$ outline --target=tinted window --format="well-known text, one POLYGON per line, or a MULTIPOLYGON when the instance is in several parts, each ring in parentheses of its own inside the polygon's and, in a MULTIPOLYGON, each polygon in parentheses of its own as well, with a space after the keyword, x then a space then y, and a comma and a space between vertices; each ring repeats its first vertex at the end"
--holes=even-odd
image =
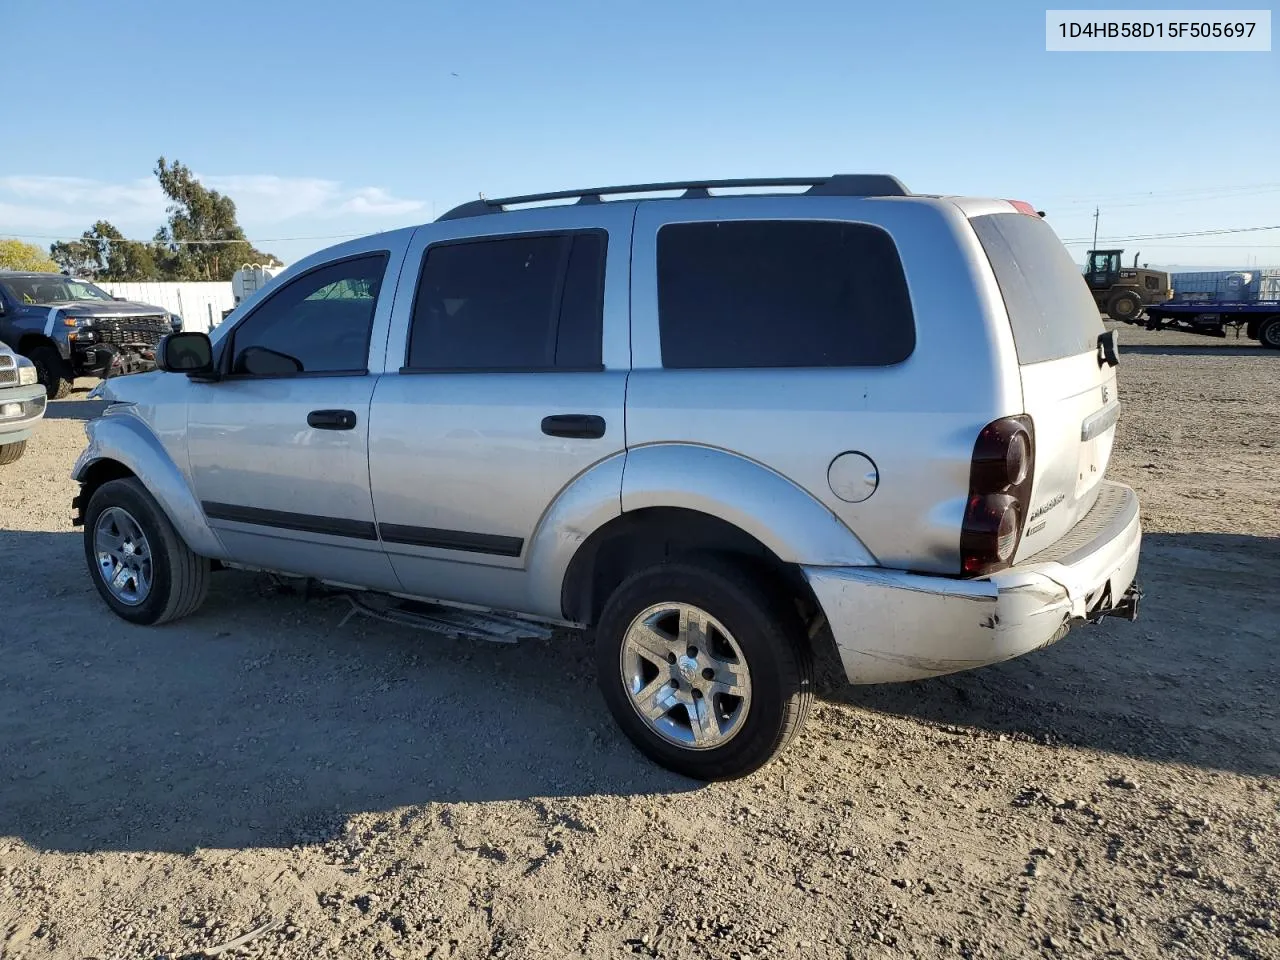
POLYGON ((388 257, 381 253, 337 262, 312 271, 281 287, 235 329, 233 336, 233 373, 255 375, 366 371, 373 316, 388 257))
POLYGON ((600 364, 604 270, 606 239, 602 230, 576 233, 532 235, 430 246, 426 254, 416 297, 409 345, 408 368, 428 370, 527 370, 599 368, 600 364))
POLYGON ((1020 364, 1028 364, 1097 351, 1097 337, 1104 332, 1099 310, 1079 269, 1051 227, 1038 217, 1011 213, 979 216, 970 220, 991 264, 1005 303, 1020 364))
POLYGON ((853 223, 797 221, 728 221, 667 225, 658 234, 659 319, 663 364, 669 368, 759 367, 827 367, 895 364, 907 358, 915 346, 914 324, 907 285, 898 253, 889 235, 879 228, 853 223))

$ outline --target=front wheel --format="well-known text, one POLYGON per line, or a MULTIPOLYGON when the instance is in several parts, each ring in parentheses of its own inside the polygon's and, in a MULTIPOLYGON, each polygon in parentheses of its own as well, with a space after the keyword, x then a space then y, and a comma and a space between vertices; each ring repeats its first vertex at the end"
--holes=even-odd
POLYGON ((797 613, 760 580, 728 564, 707 561, 660 564, 638 572, 622 583, 607 601, 596 630, 597 671, 601 691, 617 723, 638 748, 652 760, 676 772, 701 780, 726 780, 744 776, 766 764, 794 738, 806 718, 812 698, 812 656, 797 613))
POLYGON ((154 625, 187 616, 198 608, 206 596, 210 572, 210 561, 193 553, 174 528, 162 509, 138 480, 131 477, 107 482, 95 491, 89 501, 84 524, 84 550, 91 577, 103 600, 120 617, 135 624, 154 625))
POLYGON ((1280 314, 1264 320, 1259 326, 1257 333, 1257 338, 1263 346, 1272 349, 1280 349, 1280 314))
POLYGON ((13 443, 0 445, 0 465, 12 464, 22 457, 26 446, 26 440, 13 443))
POLYGON ((48 400, 63 399, 71 393, 74 377, 69 363, 62 358, 55 347, 48 345, 41 345, 32 348, 27 355, 36 369, 38 382, 45 387, 48 400))
POLYGON ((1125 291, 1119 293, 1110 300, 1107 310, 1108 315, 1114 320, 1124 322, 1131 322, 1137 318, 1142 308, 1141 300, 1136 293, 1125 291))

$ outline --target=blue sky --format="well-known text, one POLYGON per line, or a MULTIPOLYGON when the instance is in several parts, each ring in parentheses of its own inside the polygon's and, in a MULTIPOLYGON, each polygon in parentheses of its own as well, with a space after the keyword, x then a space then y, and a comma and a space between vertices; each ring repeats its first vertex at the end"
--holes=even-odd
MULTIPOLYGON (((150 172, 158 155, 180 160, 235 199, 250 239, 290 261, 331 241, 307 238, 357 234, 422 221, 482 191, 490 196, 602 184, 689 178, 891 172, 920 192, 969 193, 1031 200, 1067 240, 1091 235, 1094 203, 1102 206, 1102 238, 1280 224, 1280 123, 1276 122, 1280 53, 1045 53, 1043 4, 1013 3, 698 2, 399 2, 148 3, 5 0, 5 133, 0 158, 0 235, 75 236, 98 218, 111 219, 128 236, 148 238, 163 219, 163 203, 150 172), (59 56, 43 45, 69 36, 74 42, 59 56)), ((1201 239, 1124 242, 1153 264, 1280 264, 1280 230, 1201 239)))

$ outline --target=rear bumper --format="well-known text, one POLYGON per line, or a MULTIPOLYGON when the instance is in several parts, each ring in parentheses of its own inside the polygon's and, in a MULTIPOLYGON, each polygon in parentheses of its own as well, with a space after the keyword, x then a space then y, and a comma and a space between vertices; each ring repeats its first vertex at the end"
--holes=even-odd
POLYGON ((1129 487, 1104 481, 1095 507, 1076 527, 1050 548, 1009 569, 980 580, 957 580, 877 568, 802 567, 826 617, 850 683, 906 681, 953 673, 1007 660, 1060 640, 1073 625, 1110 615, 1134 617, 1139 594, 1134 584, 1140 551, 1141 529, 1137 496, 1129 487))
POLYGON ((28 438, 45 412, 46 402, 46 391, 43 386, 37 384, 25 386, 0 388, 0 446, 19 442, 28 438), (5 411, 15 404, 19 406, 18 412, 5 415, 5 411))

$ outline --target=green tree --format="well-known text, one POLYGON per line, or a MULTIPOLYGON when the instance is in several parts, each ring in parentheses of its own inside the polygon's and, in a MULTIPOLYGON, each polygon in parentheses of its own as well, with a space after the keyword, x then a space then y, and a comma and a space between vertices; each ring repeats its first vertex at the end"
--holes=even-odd
POLYGON ((57 272, 58 268, 57 264, 47 256, 40 247, 15 239, 0 239, 0 269, 40 272, 57 272))
POLYGON ((156 280, 161 278, 155 251, 147 242, 126 240, 121 232, 107 221, 99 221, 77 240, 56 243, 51 246, 50 254, 64 270, 74 275, 103 280, 132 281, 156 280))
POLYGON ((90 279, 96 278, 100 268, 96 247, 83 238, 76 240, 55 242, 50 248, 50 256, 61 271, 74 276, 90 279))
POLYGON ((226 281, 242 263, 279 263, 274 256, 257 250, 249 243, 236 219, 235 203, 230 198, 201 184, 186 166, 179 162, 168 163, 161 156, 154 171, 170 203, 167 209, 168 223, 155 234, 159 271, 169 279, 182 280, 226 281))

